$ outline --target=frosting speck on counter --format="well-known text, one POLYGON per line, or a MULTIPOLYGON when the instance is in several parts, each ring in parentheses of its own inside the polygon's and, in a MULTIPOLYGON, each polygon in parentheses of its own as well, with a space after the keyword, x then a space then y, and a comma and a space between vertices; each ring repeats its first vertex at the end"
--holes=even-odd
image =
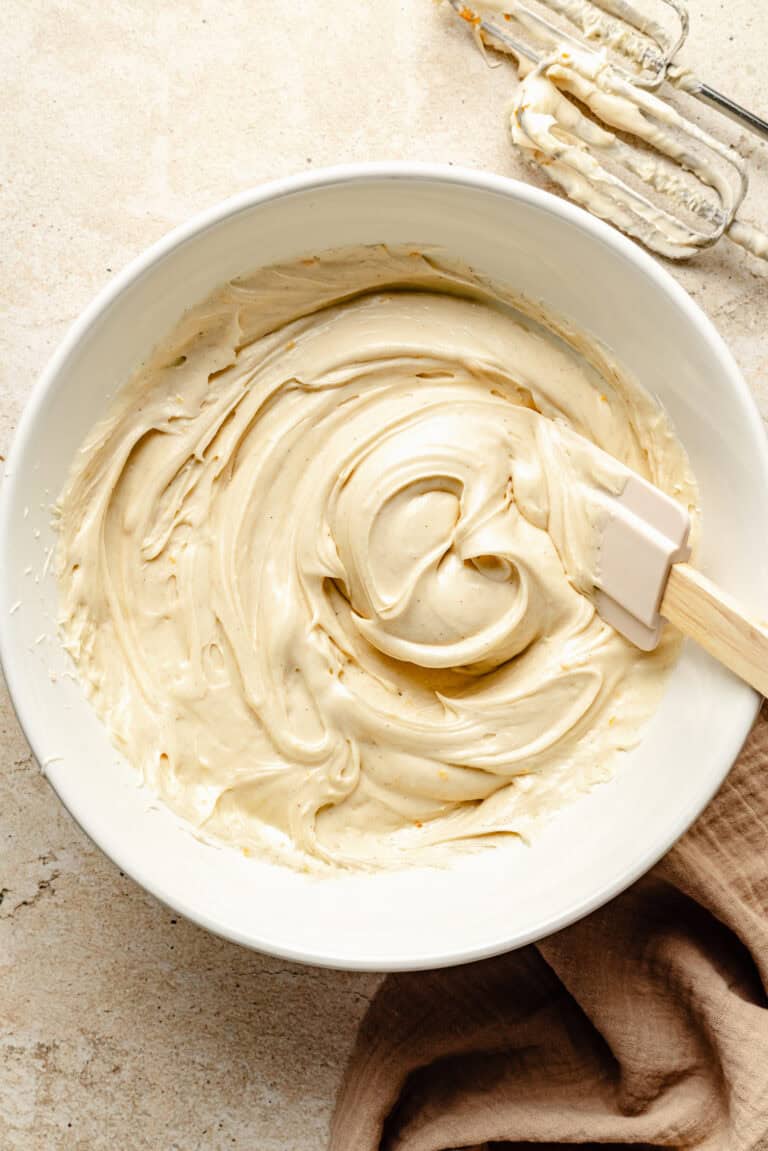
POLYGON ((374 246, 324 254, 229 283, 189 314, 126 386, 83 446, 59 503, 61 632, 83 684, 114 740, 163 800, 204 834, 285 860, 374 867, 445 860, 458 850, 517 833, 612 771, 617 752, 632 746, 658 702, 679 641, 669 632, 654 653, 641 653, 600 620, 589 597, 595 572, 600 490, 615 490, 616 476, 583 456, 577 432, 694 509, 697 495, 684 451, 659 407, 596 346, 437 254, 374 246))

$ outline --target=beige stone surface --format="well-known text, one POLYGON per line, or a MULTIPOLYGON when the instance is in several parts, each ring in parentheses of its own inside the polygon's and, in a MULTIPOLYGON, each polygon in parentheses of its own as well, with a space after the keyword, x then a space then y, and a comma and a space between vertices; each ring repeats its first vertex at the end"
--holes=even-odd
MULTIPOLYGON (((530 177, 508 149, 501 112, 514 80, 509 66, 490 69, 468 42, 465 29, 426 0, 295 0, 5 0, 0 7, 0 251, 0 454, 5 454, 33 380, 71 321, 114 271, 153 240, 195 211, 267 178, 340 161, 401 158, 448 162, 530 177)), ((71 822, 36 768, 5 695, 0 703, 0 1143, 7 1151, 219 1149, 244 1146, 259 1151, 317 1151, 324 1147, 333 1096, 354 1032, 378 978, 306 969, 248 952, 176 919, 106 861, 71 822)), ((733 349, 768 417, 767 269, 725 245, 675 273, 708 311, 733 349)), ((743 0, 693 0, 689 61, 730 94, 767 112, 768 5, 743 0)), ((756 220, 768 218, 767 149, 752 150, 756 174, 747 212, 756 220)))

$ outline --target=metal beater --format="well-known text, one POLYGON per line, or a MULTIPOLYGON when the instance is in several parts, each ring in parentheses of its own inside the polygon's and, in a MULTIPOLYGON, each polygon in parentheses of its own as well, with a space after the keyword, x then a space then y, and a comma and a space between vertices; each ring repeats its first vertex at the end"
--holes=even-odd
MULTIPOLYGON (((624 79, 648 90, 656 90, 665 80, 717 110, 764 140, 768 140, 768 123, 703 82, 688 69, 675 63, 675 57, 685 41, 689 28, 688 12, 681 0, 647 0, 641 9, 629 0, 483 0, 477 7, 482 12, 483 33, 503 40, 505 34, 524 44, 540 58, 557 47, 604 49, 610 62, 624 79)), ((463 9, 475 16, 460 0, 449 0, 460 15, 463 9)))
MULTIPOLYGON (((685 29, 684 24, 675 39, 664 41, 662 26, 654 22, 628 24, 627 17, 638 13, 626 0, 545 0, 547 9, 567 10, 572 24, 578 15, 592 42, 600 31, 601 52, 584 48, 585 42, 514 0, 514 11, 493 19, 458 0, 448 0, 474 31, 481 43, 516 57, 523 77, 511 109, 510 129, 512 140, 559 184, 570 198, 672 260, 686 258, 726 236, 755 255, 768 259, 768 236, 736 217, 749 185, 744 158, 694 124, 649 90, 663 82, 685 29), (617 22, 588 25, 586 13, 598 11, 621 12, 624 31, 620 37, 617 22), (614 62, 619 50, 623 61, 634 61, 634 72, 614 62), (509 29, 516 26, 527 29, 527 39, 518 39, 509 29), (532 47, 532 32, 540 43, 532 47)), ((668 7, 681 11, 675 0, 662 0, 668 7)), ((768 125, 758 121, 768 137, 768 125)))

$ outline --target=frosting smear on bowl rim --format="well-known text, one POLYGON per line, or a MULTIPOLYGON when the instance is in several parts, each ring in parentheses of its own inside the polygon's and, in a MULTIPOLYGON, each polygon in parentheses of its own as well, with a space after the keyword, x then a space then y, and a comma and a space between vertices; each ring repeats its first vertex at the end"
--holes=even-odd
POLYGON ((372 867, 446 861, 455 851, 527 832, 532 822, 612 773, 617 753, 634 745, 658 702, 680 642, 670 631, 652 654, 637 651, 598 617, 590 597, 597 563, 598 494, 618 482, 609 465, 597 470, 580 449, 582 435, 696 511, 697 493, 685 453, 660 407, 598 348, 521 299, 435 253, 377 246, 348 249, 265 269, 228 284, 189 313, 122 390, 83 446, 58 505, 61 634, 85 688, 116 742, 163 800, 206 835, 290 862, 372 867))

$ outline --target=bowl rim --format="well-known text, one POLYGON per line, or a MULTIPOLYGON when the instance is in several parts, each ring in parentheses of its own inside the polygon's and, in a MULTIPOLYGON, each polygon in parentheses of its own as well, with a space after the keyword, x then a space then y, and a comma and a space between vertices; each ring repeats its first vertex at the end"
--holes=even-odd
MULTIPOLYGON (((242 191, 200 211, 143 250, 107 282, 73 322, 31 388, 13 436, 0 485, 0 663, 16 717, 35 758, 41 764, 38 735, 41 722, 14 666, 8 614, 4 555, 10 554, 9 521, 14 492, 12 480, 16 462, 29 448, 35 417, 59 384, 59 375, 75 347, 83 340, 115 301, 165 256, 229 218, 273 200, 337 185, 385 180, 458 185, 515 199, 558 217, 628 260, 677 306, 708 343, 727 377, 761 448, 759 481, 768 489, 768 444, 758 406, 733 356, 711 320, 665 267, 641 247, 601 220, 560 197, 516 179, 466 167, 437 163, 395 161, 340 164, 275 179, 242 191)), ((161 877, 138 876, 136 868, 115 857, 110 849, 108 829, 92 828, 81 820, 71 797, 66 801, 52 778, 44 775, 73 820, 112 862, 161 902, 217 936, 282 959, 336 969, 380 972, 430 969, 475 961, 507 952, 547 936, 579 920, 626 889, 661 859, 706 807, 727 777, 758 713, 761 698, 755 693, 750 723, 722 757, 727 767, 703 800, 699 798, 680 812, 672 831, 642 854, 635 864, 568 909, 522 932, 508 934, 489 944, 411 958, 403 953, 379 962, 371 955, 335 956, 332 944, 322 951, 285 947, 222 923, 186 902, 168 898, 161 877)))

